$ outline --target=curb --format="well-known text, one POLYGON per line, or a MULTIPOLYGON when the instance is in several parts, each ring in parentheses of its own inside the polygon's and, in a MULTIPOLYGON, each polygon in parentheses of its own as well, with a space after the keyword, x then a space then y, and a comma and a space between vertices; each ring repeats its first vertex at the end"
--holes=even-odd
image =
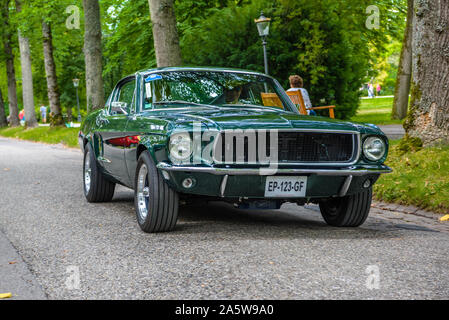
POLYGON ((411 214, 431 219, 435 219, 440 220, 438 219, 445 215, 444 214, 423 210, 417 207, 413 206, 405 206, 393 203, 389 203, 378 201, 373 201, 371 207, 383 210, 398 212, 407 214, 411 214))

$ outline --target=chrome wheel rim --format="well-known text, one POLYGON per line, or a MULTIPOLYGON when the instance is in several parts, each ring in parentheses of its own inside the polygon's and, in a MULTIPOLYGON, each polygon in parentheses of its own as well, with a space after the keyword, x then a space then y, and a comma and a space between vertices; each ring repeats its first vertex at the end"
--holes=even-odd
POLYGON ((142 164, 139 171, 138 175, 137 192, 138 212, 141 220, 145 220, 148 215, 148 206, 150 198, 149 191, 148 173, 148 169, 146 165, 142 164))
POLYGON ((91 174, 90 157, 88 152, 85 157, 84 168, 84 183, 86 194, 90 191, 91 181, 91 174))

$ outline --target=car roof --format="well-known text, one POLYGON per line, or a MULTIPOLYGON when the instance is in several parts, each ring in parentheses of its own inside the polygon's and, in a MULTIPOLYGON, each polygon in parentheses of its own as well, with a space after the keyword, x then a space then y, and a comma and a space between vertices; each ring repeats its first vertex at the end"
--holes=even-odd
POLYGON ((138 71, 137 73, 143 74, 147 74, 159 72, 183 71, 206 71, 227 72, 232 72, 247 73, 259 75, 264 76, 269 76, 265 74, 251 70, 249 70, 234 68, 211 67, 190 67, 186 66, 188 67, 168 67, 158 68, 146 69, 138 71))

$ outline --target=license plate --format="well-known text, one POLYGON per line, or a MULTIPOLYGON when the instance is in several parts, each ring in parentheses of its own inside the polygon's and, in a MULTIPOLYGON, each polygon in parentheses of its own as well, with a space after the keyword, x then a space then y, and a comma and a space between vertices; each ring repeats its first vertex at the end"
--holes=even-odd
POLYGON ((271 197, 269 198, 278 197, 305 197, 306 193, 307 181, 307 177, 303 176, 284 176, 286 177, 278 176, 269 176, 266 180, 265 193, 265 197, 271 197))

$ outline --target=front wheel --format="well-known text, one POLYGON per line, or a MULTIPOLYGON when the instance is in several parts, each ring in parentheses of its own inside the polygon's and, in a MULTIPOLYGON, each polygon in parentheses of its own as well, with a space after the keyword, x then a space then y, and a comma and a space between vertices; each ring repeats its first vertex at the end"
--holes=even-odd
POLYGON ((338 227, 357 227, 363 224, 367 218, 370 210, 372 195, 372 187, 356 194, 338 198, 333 198, 319 203, 320 210, 323 217, 327 224, 338 227))
POLYGON ((135 207, 138 224, 144 232, 150 233, 159 232, 164 232, 173 230, 177 222, 178 214, 179 198, 177 192, 169 187, 154 164, 148 151, 144 151, 139 158, 136 171, 135 182, 135 207))

